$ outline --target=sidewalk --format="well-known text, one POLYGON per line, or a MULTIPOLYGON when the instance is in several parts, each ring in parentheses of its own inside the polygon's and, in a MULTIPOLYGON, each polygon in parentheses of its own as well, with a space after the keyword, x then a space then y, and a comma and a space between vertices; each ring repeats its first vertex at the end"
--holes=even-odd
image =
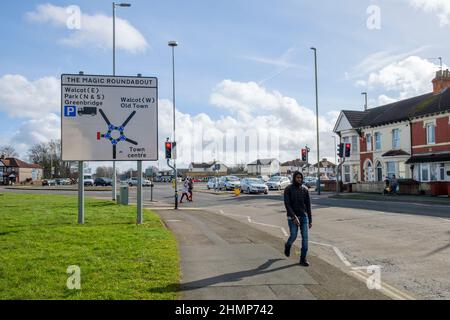
MULTIPOLYGON (((224 216, 202 210, 190 211, 161 210, 155 209, 166 225, 173 231, 178 240, 181 260, 181 282, 179 288, 182 299, 192 300, 199 299, 260 299, 264 300, 287 299, 313 300, 318 299, 389 299, 379 292, 367 289, 364 282, 359 281, 311 254, 309 258, 312 267, 305 268, 298 265, 298 248, 292 251, 291 258, 286 258, 282 251, 284 247, 283 240, 224 216)), ((158 290, 176 290, 178 285, 174 284, 158 290)))
POLYGON ((341 193, 338 195, 333 194, 329 198, 336 198, 349 199, 362 200, 385 201, 406 202, 410 203, 431 204, 442 205, 446 205, 450 206, 450 197, 435 197, 431 196, 409 195, 386 195, 370 193, 341 193))

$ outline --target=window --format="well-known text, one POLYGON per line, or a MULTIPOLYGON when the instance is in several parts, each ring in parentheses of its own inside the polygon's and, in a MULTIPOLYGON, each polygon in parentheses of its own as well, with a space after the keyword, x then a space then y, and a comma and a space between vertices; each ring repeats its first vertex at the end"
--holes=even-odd
POLYGON ((395 149, 399 149, 400 147, 400 140, 399 129, 393 129, 392 132, 392 148, 395 149))
POLYGON ((372 135, 370 134, 366 134, 366 147, 367 151, 372 151, 372 135))
POLYGON ((382 166, 380 162, 377 162, 376 169, 376 180, 379 182, 383 181, 382 180, 382 166))
POLYGON ((432 163, 430 166, 430 180, 432 181, 436 181, 438 180, 438 176, 439 164, 437 163, 432 163))
POLYGON ((429 164, 421 164, 421 181, 429 181, 429 173, 430 167, 429 169, 429 164))
POLYGON ((351 149, 352 153, 357 153, 358 149, 358 136, 352 136, 351 149))
POLYGON ((445 179, 445 164, 443 163, 441 163, 439 167, 439 180, 444 181, 445 179))
POLYGON ((375 135, 375 149, 377 150, 381 150, 381 134, 378 132, 376 132, 375 135))
POLYGON ((430 123, 426 125, 427 143, 428 144, 434 144, 435 142, 435 125, 432 123, 430 123))
POLYGON ((350 167, 349 165, 345 165, 344 168, 344 180, 346 183, 350 183, 350 167))
POLYGON ((392 178, 392 176, 396 174, 395 166, 395 162, 387 162, 386 165, 387 172, 387 176, 388 178, 392 178))

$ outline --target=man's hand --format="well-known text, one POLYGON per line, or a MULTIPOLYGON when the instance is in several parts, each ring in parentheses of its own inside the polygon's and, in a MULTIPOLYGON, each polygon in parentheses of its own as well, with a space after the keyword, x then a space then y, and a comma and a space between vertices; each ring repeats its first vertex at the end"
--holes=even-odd
POLYGON ((298 226, 300 226, 300 222, 297 216, 294 215, 292 219, 294 223, 298 226))
POLYGON ((309 229, 313 228, 312 227, 312 223, 309 223, 309 229))

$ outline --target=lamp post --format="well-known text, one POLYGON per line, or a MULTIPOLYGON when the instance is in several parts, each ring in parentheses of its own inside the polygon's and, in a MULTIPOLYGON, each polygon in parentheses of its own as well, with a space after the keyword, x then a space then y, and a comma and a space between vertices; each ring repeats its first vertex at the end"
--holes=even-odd
POLYGON ((169 41, 168 46, 172 48, 172 78, 173 107, 173 147, 172 152, 174 164, 173 166, 174 170, 174 180, 175 178, 174 187, 175 191, 174 195, 175 205, 175 209, 178 209, 178 200, 177 179, 176 156, 176 127, 175 123, 176 115, 175 92, 175 72, 174 51, 175 47, 179 45, 178 44, 177 41, 169 41))
POLYGON ((314 54, 315 77, 315 90, 316 110, 316 121, 317 149, 317 175, 318 173, 317 188, 318 194, 319 196, 321 192, 320 187, 320 163, 319 142, 319 124, 318 103, 318 90, 317 69, 317 50, 314 46, 309 49, 313 50, 314 54))
MULTIPOLYGON (((116 48, 115 41, 115 35, 116 31, 115 24, 116 11, 116 7, 129 7, 132 5, 128 3, 119 3, 113 2, 112 4, 113 16, 113 76, 115 76, 115 57, 115 46, 116 48)), ((112 200, 116 202, 116 178, 117 180, 116 171, 116 161, 113 161, 113 167, 112 188, 112 200)))

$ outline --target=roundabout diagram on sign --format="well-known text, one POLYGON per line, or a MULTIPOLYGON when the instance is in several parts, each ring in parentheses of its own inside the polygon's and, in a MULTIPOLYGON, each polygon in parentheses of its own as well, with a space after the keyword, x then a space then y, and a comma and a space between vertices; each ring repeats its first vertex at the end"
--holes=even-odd
POLYGON ((111 123, 106 115, 102 109, 99 109, 99 112, 107 125, 108 130, 104 135, 97 131, 97 140, 100 140, 102 138, 109 140, 112 145, 112 158, 116 160, 116 147, 119 142, 124 141, 128 142, 134 145, 138 145, 137 142, 125 136, 124 131, 126 126, 136 113, 134 110, 120 126, 116 126, 111 123))

